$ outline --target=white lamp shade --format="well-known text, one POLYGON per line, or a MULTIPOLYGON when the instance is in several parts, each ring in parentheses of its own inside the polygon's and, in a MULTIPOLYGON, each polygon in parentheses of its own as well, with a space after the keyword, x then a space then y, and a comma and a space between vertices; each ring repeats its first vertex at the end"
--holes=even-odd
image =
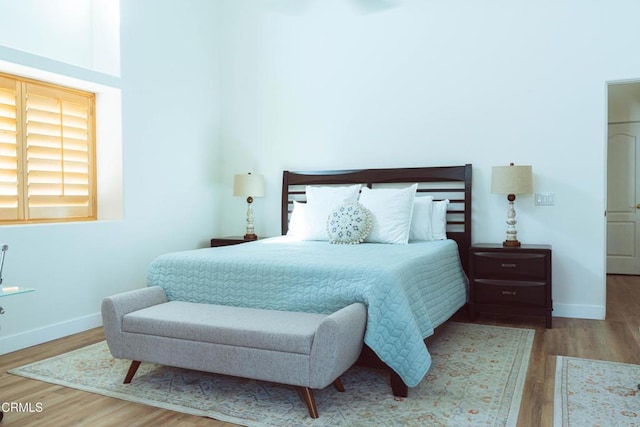
POLYGON ((233 196, 252 197, 264 197, 264 175, 247 173, 249 174, 239 174, 234 176, 233 192, 233 196))
POLYGON ((528 194, 533 192, 532 177, 532 166, 516 166, 512 164, 509 166, 495 166, 492 168, 491 193, 507 194, 528 194))

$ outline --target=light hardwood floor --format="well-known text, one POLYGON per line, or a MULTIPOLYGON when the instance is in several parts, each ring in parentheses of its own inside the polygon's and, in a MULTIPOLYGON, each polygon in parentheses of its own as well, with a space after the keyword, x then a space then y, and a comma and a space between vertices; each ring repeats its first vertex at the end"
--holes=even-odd
MULTIPOLYGON (((608 276, 607 321, 560 318, 553 318, 553 329, 545 329, 543 320, 486 316, 479 319, 479 323, 531 328, 536 330, 518 426, 548 426, 552 425, 555 363, 555 355, 561 355, 640 364, 640 276, 608 276)), ((142 426, 211 426, 220 427, 233 425, 201 417, 186 415, 41 382, 7 374, 6 370, 85 346, 104 339, 102 329, 98 328, 79 334, 5 355, 0 357, 0 402, 42 403, 43 411, 39 413, 7 413, 0 426, 142 426)), ((460 312, 453 320, 463 322, 467 321, 466 313, 460 312)))

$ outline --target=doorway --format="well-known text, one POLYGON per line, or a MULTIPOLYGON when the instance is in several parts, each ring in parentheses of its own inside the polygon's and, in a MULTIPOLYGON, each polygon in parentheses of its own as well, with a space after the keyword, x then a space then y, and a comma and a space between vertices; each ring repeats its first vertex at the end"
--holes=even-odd
POLYGON ((640 186, 638 179, 640 172, 640 82, 608 84, 608 128, 607 151, 607 251, 606 274, 640 275, 640 186))

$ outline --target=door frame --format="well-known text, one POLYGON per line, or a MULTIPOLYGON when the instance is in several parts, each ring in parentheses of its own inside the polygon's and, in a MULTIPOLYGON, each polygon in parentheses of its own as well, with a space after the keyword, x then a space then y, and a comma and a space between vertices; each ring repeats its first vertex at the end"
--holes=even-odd
POLYGON ((608 133, 610 121, 609 118, 610 105, 609 98, 610 87, 616 85, 634 84, 640 86, 640 78, 633 78, 635 79, 613 80, 609 80, 605 81, 605 118, 603 137, 604 142, 602 151, 603 153, 604 183, 604 204, 603 209, 604 213, 603 218, 604 240, 604 244, 602 249, 603 253, 604 274, 603 292, 604 310, 605 320, 606 318, 607 274, 607 218, 608 184, 607 180, 608 172, 608 133))

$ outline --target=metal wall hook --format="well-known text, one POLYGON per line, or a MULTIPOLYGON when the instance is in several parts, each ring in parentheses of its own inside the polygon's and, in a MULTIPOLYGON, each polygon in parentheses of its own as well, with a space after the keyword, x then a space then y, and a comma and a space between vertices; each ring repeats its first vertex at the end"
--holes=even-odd
POLYGON ((5 309, 4 311, 3 307, 0 306, 0 315, 4 314, 5 313, 5 309))

